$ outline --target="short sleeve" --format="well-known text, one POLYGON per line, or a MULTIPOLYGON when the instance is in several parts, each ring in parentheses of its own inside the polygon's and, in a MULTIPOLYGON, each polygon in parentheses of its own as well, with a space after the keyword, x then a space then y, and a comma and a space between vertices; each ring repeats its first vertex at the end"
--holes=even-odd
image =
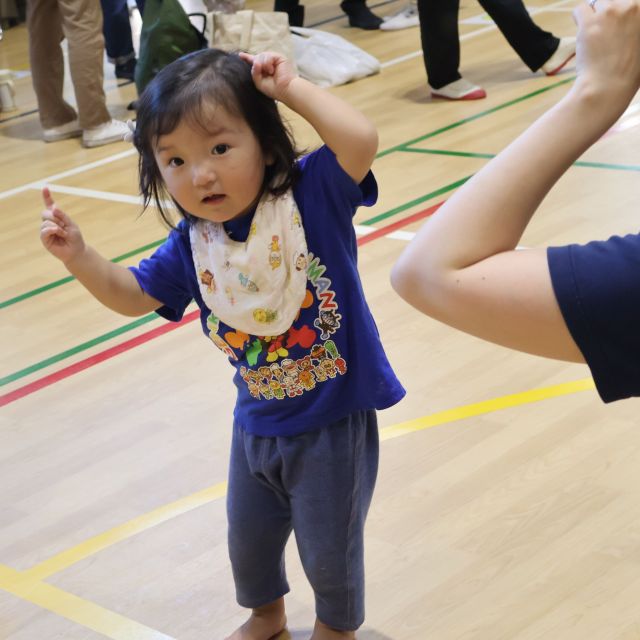
POLYGON ((159 247, 149 258, 142 260, 137 267, 130 267, 140 286, 146 293, 162 302, 163 306, 155 311, 161 316, 172 321, 179 321, 183 316, 185 310, 193 299, 194 295, 191 273, 193 268, 188 232, 186 224, 181 223, 177 230, 172 231, 164 244, 159 247))
POLYGON ((318 200, 324 200, 329 204, 333 204, 336 210, 349 210, 352 217, 359 206, 371 206, 376 203, 378 196, 378 186, 373 174, 370 170, 359 185, 342 168, 332 150, 325 145, 317 150, 303 157, 299 162, 301 172, 300 187, 299 191, 307 197, 314 197, 318 200))
POLYGON ((591 242, 585 245, 575 245, 548 248, 547 255, 549 268, 555 294, 567 326, 590 368, 599 393, 605 403, 640 395, 640 235, 629 235, 622 237, 615 236, 606 241, 591 242))

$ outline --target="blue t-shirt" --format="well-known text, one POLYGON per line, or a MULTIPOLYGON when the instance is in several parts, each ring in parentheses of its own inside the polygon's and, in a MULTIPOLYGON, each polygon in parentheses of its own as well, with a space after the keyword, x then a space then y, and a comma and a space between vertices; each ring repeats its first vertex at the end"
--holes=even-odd
MULTIPOLYGON (((384 353, 376 326, 366 302, 357 269, 357 246, 352 218, 359 204, 372 206, 377 199, 377 183, 370 172, 359 186, 341 168, 331 150, 325 146, 299 160, 301 176, 292 190, 302 218, 308 249, 307 294, 299 315, 289 330, 276 337, 247 335, 219 321, 203 303, 194 267, 187 224, 184 220, 152 256, 131 269, 143 290, 164 304, 156 312, 172 321, 180 320, 192 299, 199 305, 203 331, 225 353, 236 370, 234 381, 238 392, 233 418, 248 432, 264 436, 289 436, 325 426, 357 410, 387 408, 398 402, 405 394, 384 353)), ((229 236, 240 243, 247 239, 253 214, 249 214, 224 224, 229 236)))
POLYGON ((584 245, 548 248, 547 257, 554 291, 564 318, 571 334, 590 368, 598 391, 603 401, 608 402, 640 395, 640 235, 628 235, 623 237, 615 236, 606 241, 594 241, 584 245))

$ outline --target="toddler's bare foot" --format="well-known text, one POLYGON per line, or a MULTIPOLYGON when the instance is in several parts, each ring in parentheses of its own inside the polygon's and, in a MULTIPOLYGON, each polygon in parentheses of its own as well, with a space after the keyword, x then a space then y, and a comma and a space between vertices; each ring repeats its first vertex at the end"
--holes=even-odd
POLYGON ((355 640, 356 636, 354 631, 339 631, 332 629, 316 619, 314 630, 310 640, 355 640))
POLYGON ((270 640, 276 636, 285 629, 286 624, 286 620, 284 604, 284 597, 273 602, 253 610, 251 615, 247 621, 225 640, 270 640))

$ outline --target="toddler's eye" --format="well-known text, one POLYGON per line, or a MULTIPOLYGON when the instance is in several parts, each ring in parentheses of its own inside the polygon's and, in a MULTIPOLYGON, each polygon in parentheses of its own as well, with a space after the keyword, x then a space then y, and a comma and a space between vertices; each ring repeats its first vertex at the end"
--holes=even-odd
POLYGON ((217 144, 212 150, 212 154, 215 155, 221 155, 225 153, 229 150, 229 145, 225 144, 217 144))
POLYGON ((184 162, 181 158, 177 157, 172 157, 168 162, 168 166, 173 167, 178 167, 185 163, 184 162))

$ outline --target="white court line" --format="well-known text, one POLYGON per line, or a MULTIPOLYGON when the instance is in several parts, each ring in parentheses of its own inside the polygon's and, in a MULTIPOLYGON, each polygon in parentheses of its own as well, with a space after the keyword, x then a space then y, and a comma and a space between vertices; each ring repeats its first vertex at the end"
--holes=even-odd
POLYGON ((120 153, 112 155, 97 161, 90 163, 56 174, 47 177, 41 180, 35 181, 0 193, 0 200, 7 198, 30 189, 40 189, 51 182, 87 171, 110 163, 135 154, 138 152, 132 148, 120 153))
MULTIPOLYGON (((385 69, 400 63, 423 55, 422 49, 393 59, 381 64, 381 68, 385 69)), ((532 8, 529 12, 531 16, 548 11, 556 11, 564 5, 570 2, 575 5, 575 0, 560 0, 560 1, 546 7, 532 8)), ((469 40, 483 34, 497 29, 497 25, 493 24, 488 26, 460 36, 458 40, 463 41, 469 40)), ((479 14, 476 18, 485 14, 479 14)))
POLYGON ((400 240, 409 242, 415 237, 416 233, 402 230, 397 230, 385 236, 386 238, 400 240))
POLYGON ((138 196, 132 196, 124 194, 81 188, 65 185, 61 185, 53 183, 48 183, 47 185, 53 194, 58 193, 62 193, 90 198, 112 201, 130 204, 134 204, 142 206, 143 202, 142 198, 138 196))
POLYGON ((354 228, 357 235, 361 235, 364 236, 369 234, 377 230, 373 227, 364 225, 354 225, 354 228))

